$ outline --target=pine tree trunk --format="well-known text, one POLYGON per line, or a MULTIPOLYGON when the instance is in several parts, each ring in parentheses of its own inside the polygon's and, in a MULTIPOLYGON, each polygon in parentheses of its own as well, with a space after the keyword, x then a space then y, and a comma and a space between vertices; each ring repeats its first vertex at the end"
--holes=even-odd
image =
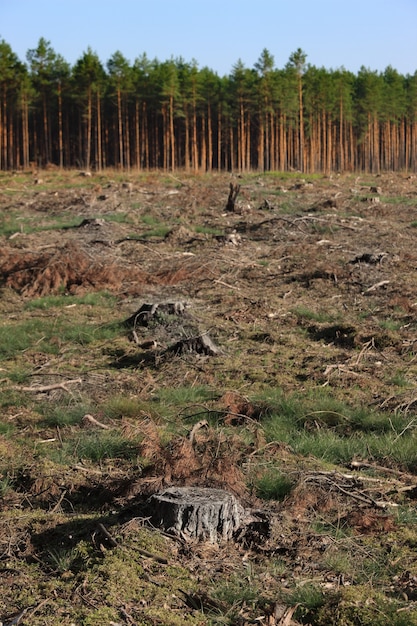
POLYGON ((213 160, 213 138, 212 121, 212 117, 211 107, 209 103, 207 106, 207 131, 208 151, 208 155, 206 167, 208 172, 212 172, 213 160))
POLYGON ((119 150, 119 166, 122 170, 124 166, 123 155, 123 121, 122 112, 121 91, 119 87, 117 90, 117 99, 118 121, 118 128, 119 150))
POLYGON ((63 169, 64 162, 63 157, 63 136, 62 113, 62 98, 61 85, 59 82, 58 87, 58 133, 59 155, 59 165, 60 169, 63 169))
POLYGON ((86 148, 85 167, 88 171, 90 169, 91 155, 91 148, 92 126, 92 98, 91 89, 90 86, 88 92, 87 115, 87 129, 86 148))
POLYGON ((170 148, 171 166, 171 170, 174 171, 176 167, 175 156, 175 144, 174 121, 174 100, 172 95, 170 96, 169 117, 169 138, 170 148))
POLYGON ((101 110, 101 100, 99 91, 98 90, 96 96, 97 118, 97 165, 98 171, 102 170, 103 159, 102 150, 102 133, 101 110))

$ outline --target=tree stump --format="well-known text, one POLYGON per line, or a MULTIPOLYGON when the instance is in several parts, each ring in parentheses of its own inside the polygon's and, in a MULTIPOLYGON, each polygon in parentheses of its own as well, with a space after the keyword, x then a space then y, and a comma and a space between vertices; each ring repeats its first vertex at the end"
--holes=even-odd
POLYGON ((164 303, 153 303, 155 304, 144 303, 139 309, 123 322, 124 326, 129 327, 143 326, 147 327, 151 321, 153 321, 162 324, 167 316, 187 316, 186 312, 187 304, 182 302, 168 302, 164 303))
POLYGON ((178 534, 187 539, 193 539, 209 541, 215 543, 232 539, 234 533, 240 528, 244 515, 244 510, 233 495, 220 489, 191 487, 172 487, 150 497, 149 504, 152 510, 151 520, 154 525, 162 527, 167 531, 178 534))
POLYGON ((226 211, 231 212, 235 212, 235 209, 236 201, 240 191, 240 185, 233 185, 233 183, 230 183, 230 187, 228 199, 225 209, 226 211))

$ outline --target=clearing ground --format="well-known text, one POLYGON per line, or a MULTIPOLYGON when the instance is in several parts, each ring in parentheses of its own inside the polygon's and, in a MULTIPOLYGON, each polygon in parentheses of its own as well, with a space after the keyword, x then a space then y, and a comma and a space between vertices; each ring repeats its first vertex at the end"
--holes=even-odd
POLYGON ((417 342, 417 178, 406 174, 307 176, 295 173, 186 175, 105 173, 88 176, 72 172, 46 171, 36 180, 30 173, 0 176, 1 393, 0 436, 0 618, 4 624, 58 625, 250 624, 287 625, 417 624, 416 512, 417 482, 416 410, 417 342), (191 542, 151 526, 146 507, 149 496, 168 486, 216 487, 230 491, 258 520, 228 543, 191 542), (226 210, 230 184, 240 186, 234 210, 226 210))

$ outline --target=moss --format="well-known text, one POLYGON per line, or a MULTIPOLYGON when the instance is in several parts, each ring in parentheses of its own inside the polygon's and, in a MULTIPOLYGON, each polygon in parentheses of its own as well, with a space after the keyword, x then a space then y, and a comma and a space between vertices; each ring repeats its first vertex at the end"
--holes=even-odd
POLYGON ((384 626, 417 626, 417 609, 413 610, 406 603, 387 598, 383 593, 375 590, 370 590, 369 586, 355 586, 327 596, 325 604, 319 608, 313 619, 309 615, 310 623, 316 626, 384 626))
POLYGON ((107 624, 117 622, 119 617, 118 613, 115 609, 105 606, 91 612, 82 622, 82 626, 102 626, 103 624, 107 624))

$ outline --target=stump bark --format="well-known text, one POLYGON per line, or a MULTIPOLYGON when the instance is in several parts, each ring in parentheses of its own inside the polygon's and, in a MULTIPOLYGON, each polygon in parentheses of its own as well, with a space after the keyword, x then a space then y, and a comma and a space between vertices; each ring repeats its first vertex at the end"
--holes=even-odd
POLYGON ((154 525, 164 528, 166 531, 176 533, 187 539, 193 539, 209 541, 213 543, 230 540, 241 525, 244 517, 244 509, 233 495, 220 489, 189 487, 173 487, 153 495, 149 501, 152 512, 151 518, 154 525))

